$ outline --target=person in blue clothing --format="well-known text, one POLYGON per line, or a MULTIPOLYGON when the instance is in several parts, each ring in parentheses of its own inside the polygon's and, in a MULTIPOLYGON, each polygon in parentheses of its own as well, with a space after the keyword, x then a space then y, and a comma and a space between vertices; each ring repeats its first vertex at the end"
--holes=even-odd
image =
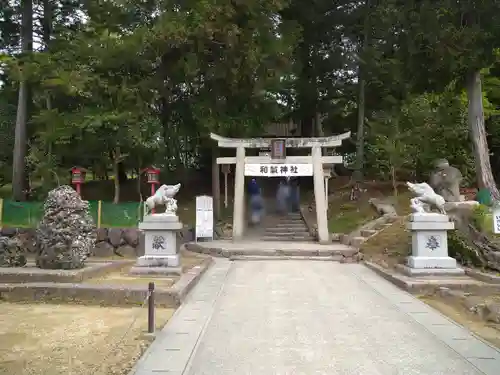
POLYGON ((248 192, 250 200, 250 208, 251 216, 250 220, 252 224, 257 224, 260 222, 263 215, 264 207, 263 200, 260 187, 255 179, 252 179, 248 187, 248 192))

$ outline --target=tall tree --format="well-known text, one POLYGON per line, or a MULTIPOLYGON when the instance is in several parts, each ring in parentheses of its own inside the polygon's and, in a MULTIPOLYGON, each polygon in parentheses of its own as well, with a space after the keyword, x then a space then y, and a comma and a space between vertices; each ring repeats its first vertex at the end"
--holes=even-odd
POLYGON ((368 65, 366 62, 367 58, 367 51, 369 47, 369 43, 371 34, 370 18, 371 0, 366 0, 364 6, 363 39, 359 49, 358 58, 358 76, 359 94, 357 104, 357 120, 356 143, 356 166, 357 178, 362 180, 364 175, 364 168, 365 131, 365 109, 366 105, 365 101, 367 77, 364 71, 365 71, 368 65))
MULTIPOLYGON (((12 195, 15 200, 25 200, 25 195, 26 163, 25 159, 26 155, 27 131, 29 111, 29 105, 30 99, 29 86, 27 78, 23 76, 22 65, 20 65, 21 69, 20 76, 17 111, 15 131, 15 137, 13 161, 12 188, 12 195)), ((32 0, 21 0, 22 17, 21 38, 23 57, 27 59, 33 48, 33 4, 32 0)))

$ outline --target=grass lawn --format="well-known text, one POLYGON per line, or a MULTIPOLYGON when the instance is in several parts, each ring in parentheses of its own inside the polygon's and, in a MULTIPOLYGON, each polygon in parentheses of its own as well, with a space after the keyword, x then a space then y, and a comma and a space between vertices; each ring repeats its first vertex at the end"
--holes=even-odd
POLYGON ((342 199, 338 199, 331 202, 330 201, 328 213, 328 224, 330 233, 341 233, 348 234, 365 223, 374 219, 378 216, 375 211, 370 205, 367 200, 362 200, 358 202, 344 201, 342 199))
MULTIPOLYGON (((339 192, 338 197, 330 198, 328 216, 329 231, 332 233, 342 233, 347 234, 355 230, 364 224, 375 219, 379 216, 372 205, 368 202, 370 198, 381 198, 381 193, 372 188, 361 194, 361 197, 356 201, 349 201, 349 194, 350 190, 346 190, 339 192)), ((409 192, 403 190, 396 196, 383 197, 394 204, 398 214, 403 215, 410 212, 409 203, 410 196, 409 192)))

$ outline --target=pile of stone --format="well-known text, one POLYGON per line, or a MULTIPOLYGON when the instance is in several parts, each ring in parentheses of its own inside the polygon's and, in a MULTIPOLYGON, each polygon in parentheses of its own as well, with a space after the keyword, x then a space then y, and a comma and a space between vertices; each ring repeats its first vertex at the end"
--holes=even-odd
POLYGON ((0 236, 0 267, 22 267, 26 265, 27 261, 24 250, 18 238, 16 237, 12 237, 0 236))
MULTIPOLYGON (((116 255, 123 257, 139 257, 144 255, 144 233, 137 228, 101 228, 97 230, 97 242, 91 254, 96 257, 108 257, 116 255)), ((194 238, 188 227, 178 233, 178 244, 181 244, 185 242, 192 241, 194 238)))
MULTIPOLYGON (((124 229, 118 228, 101 228, 97 230, 97 242, 93 250, 92 255, 99 257, 107 257, 115 255, 126 257, 129 256, 140 256, 141 254, 140 244, 142 244, 141 235, 140 231, 136 228, 128 228, 124 229)), ((142 254, 144 251, 142 248, 142 254)))
POLYGON ((36 231, 35 244, 37 256, 36 263, 38 267, 46 269, 75 269, 83 267, 87 258, 91 254, 96 242, 96 228, 89 212, 88 202, 82 200, 78 193, 69 186, 65 185, 53 190, 49 193, 44 205, 44 213, 36 231))

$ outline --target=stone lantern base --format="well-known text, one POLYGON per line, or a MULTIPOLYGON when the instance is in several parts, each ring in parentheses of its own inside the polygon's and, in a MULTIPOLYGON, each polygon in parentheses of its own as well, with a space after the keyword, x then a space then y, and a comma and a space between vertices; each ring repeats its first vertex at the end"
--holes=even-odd
POLYGON ((172 214, 153 214, 145 217, 143 222, 139 223, 139 229, 143 231, 145 235, 145 254, 137 259, 137 263, 129 272, 133 274, 154 274, 159 275, 180 274, 182 270, 180 262, 180 257, 177 248, 177 233, 184 227, 177 216, 172 214))
POLYGON ((454 230, 454 223, 450 221, 448 215, 433 213, 415 213, 411 215, 408 227, 412 232, 412 255, 407 258, 406 266, 400 267, 403 272, 411 276, 422 275, 464 275, 464 270, 458 267, 456 260, 448 256, 448 251, 447 230, 454 230))

